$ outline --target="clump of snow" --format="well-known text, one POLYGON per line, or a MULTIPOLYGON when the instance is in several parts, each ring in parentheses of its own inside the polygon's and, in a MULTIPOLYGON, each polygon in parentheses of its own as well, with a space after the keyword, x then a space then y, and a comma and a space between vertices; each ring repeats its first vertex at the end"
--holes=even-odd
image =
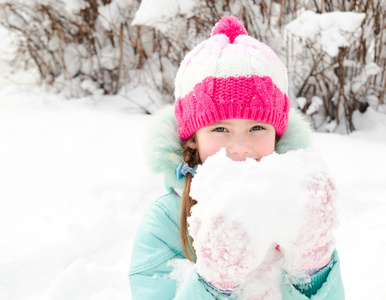
POLYGON ((311 115, 317 113, 319 109, 323 104, 323 100, 319 97, 317 96, 313 96, 311 99, 311 103, 306 112, 307 115, 311 115))
MULTIPOLYGON (((385 115, 376 111, 372 107, 368 107, 364 113, 358 111, 354 111, 353 116, 353 122, 357 130, 362 131, 366 131, 370 134, 377 133, 381 134, 381 138, 386 138, 386 133, 382 127, 382 126, 386 126, 386 122, 385 115)), ((385 109, 380 111, 386 114, 386 106, 385 109)), ((354 132, 352 134, 356 136, 357 132, 354 132)))
POLYGON ((74 44, 69 44, 64 50, 64 62, 66 66, 65 70, 67 78, 73 78, 79 71, 81 67, 81 60, 79 54, 78 47, 79 49, 78 45, 74 44))
POLYGON ((173 19, 178 15, 186 15, 187 18, 193 14, 193 9, 196 5, 196 1, 192 0, 167 0, 162 1, 162 5, 159 0, 142 0, 140 6, 137 11, 134 19, 131 25, 145 25, 153 27, 154 26, 161 26, 162 23, 166 23, 166 21, 173 19))
POLYGON ((107 45, 101 49, 101 64, 105 69, 113 71, 113 70, 117 68, 120 62, 119 61, 120 50, 119 49, 115 47, 115 48, 111 45, 107 45))
POLYGON ((377 75, 381 73, 383 70, 382 68, 375 63, 374 62, 370 62, 366 64, 365 68, 365 72, 367 76, 377 75))
POLYGON ((365 17, 365 13, 345 12, 335 12, 319 14, 312 11, 305 11, 296 19, 288 24, 285 28, 294 35, 306 40, 315 41, 320 38, 320 43, 323 50, 333 57, 337 55, 339 50, 339 47, 348 46, 350 42, 350 37, 351 35, 359 32, 361 24, 365 17))
POLYGON ((296 100, 296 102, 299 108, 302 110, 305 106, 307 102, 307 99, 304 97, 297 97, 296 100))
MULTIPOLYGON (((249 158, 243 162, 236 162, 227 157, 224 148, 215 155, 207 159, 203 165, 198 167, 191 186, 191 197, 197 200, 197 204, 193 207, 191 216, 188 220, 190 227, 190 232, 194 240, 194 247, 217 247, 217 245, 201 245, 200 232, 207 232, 211 230, 212 220, 218 218, 235 222, 246 231, 249 241, 248 249, 255 253, 254 262, 256 267, 260 265, 273 245, 278 244, 289 253, 301 252, 295 242, 304 228, 308 218, 308 210, 312 205, 316 210, 321 203, 312 198, 307 188, 310 179, 318 172, 327 172, 318 150, 312 149, 292 151, 281 155, 275 153, 264 158, 259 162, 249 158)), ((235 240, 230 239, 222 241, 227 245, 221 247, 235 248, 235 240)), ((214 234, 221 235, 225 233, 220 231, 214 234)), ((211 274, 210 270, 204 270, 206 274, 211 274)))
POLYGON ((112 1, 107 4, 108 5, 100 6, 98 7, 99 19, 104 29, 108 30, 117 29, 113 27, 119 27, 121 23, 124 23, 125 19, 121 12, 122 9, 117 1, 112 1))
MULTIPOLYGON (((90 5, 87 1, 83 0, 67 0, 63 2, 65 9, 69 14, 79 13, 81 9, 82 10, 85 9, 90 5)), ((54 1, 50 0, 52 1, 50 2, 56 2, 54 1)), ((39 2, 41 2, 40 0, 39 2)))
POLYGON ((177 282, 177 292, 183 282, 185 282, 194 268, 195 264, 187 259, 171 259, 167 264, 167 265, 172 267, 173 269, 169 276, 169 277, 177 282))

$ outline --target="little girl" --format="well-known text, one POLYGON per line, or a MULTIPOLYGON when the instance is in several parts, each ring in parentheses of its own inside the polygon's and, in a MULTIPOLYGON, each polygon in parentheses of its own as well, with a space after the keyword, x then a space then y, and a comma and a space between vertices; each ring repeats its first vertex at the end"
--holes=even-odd
MULTIPOLYGON (((308 125, 300 116, 289 108, 287 70, 272 50, 264 44, 250 37, 241 22, 234 17, 225 17, 213 28, 211 37, 198 45, 184 57, 176 77, 175 86, 175 107, 168 107, 159 114, 150 139, 149 160, 155 171, 163 172, 168 193, 151 204, 140 225, 135 239, 130 274, 131 291, 133 299, 293 299, 344 299, 344 292, 340 272, 340 264, 334 244, 332 232, 335 222, 334 203, 336 194, 333 183, 326 173, 315 172, 304 187, 309 204, 305 209, 307 216, 303 225, 281 240, 275 240, 271 248, 263 253, 260 247, 255 247, 256 236, 245 228, 241 219, 228 220, 226 214, 214 216, 207 220, 194 216, 194 207, 199 207, 200 199, 192 199, 200 193, 191 194, 191 184, 195 184, 195 176, 198 165, 205 169, 205 162, 223 148, 230 160, 243 162, 253 160, 261 163, 271 156, 273 160, 286 156, 289 151, 300 153, 309 146, 311 133, 308 125), (179 276, 175 271, 177 261, 188 269, 192 266, 187 276, 179 276), (265 270, 274 268, 279 268, 279 276, 273 277, 265 270), (278 281, 279 288, 269 287, 273 281, 278 281), (262 287, 254 294, 252 287, 262 287), (263 263, 257 257, 265 257, 263 263)), ((273 195, 284 195, 279 186, 272 186, 273 195)), ((256 231, 261 230, 262 224, 256 219, 256 231)), ((224 191, 234 188, 223 184, 224 191)), ((256 178, 256 187, 261 182, 256 178)))

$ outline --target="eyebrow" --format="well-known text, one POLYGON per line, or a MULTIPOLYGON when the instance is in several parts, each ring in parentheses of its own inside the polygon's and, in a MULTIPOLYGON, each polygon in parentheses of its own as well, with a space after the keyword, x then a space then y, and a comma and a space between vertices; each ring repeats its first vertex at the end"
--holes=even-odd
POLYGON ((216 125, 221 124, 230 124, 230 122, 226 120, 221 120, 221 121, 214 123, 211 125, 215 125, 218 124, 216 125))

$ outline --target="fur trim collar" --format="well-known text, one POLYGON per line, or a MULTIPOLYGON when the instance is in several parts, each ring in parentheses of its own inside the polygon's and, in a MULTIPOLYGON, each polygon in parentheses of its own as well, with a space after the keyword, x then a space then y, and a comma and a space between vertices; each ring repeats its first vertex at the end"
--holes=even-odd
MULTIPOLYGON (((151 169, 155 172, 162 172, 165 176, 165 183, 167 187, 173 188, 176 192, 180 194, 184 185, 184 179, 178 181, 175 174, 175 170, 182 161, 182 158, 175 152, 182 147, 183 143, 178 134, 177 129, 177 122, 174 113, 174 106, 169 105, 156 113, 147 138, 146 149, 147 160, 151 169)), ((280 139, 276 146, 276 152, 282 154, 292 150, 296 150, 309 147, 311 143, 311 135, 312 131, 309 123, 304 118, 301 113, 291 108, 289 115, 289 122, 288 127, 284 134, 280 139)))

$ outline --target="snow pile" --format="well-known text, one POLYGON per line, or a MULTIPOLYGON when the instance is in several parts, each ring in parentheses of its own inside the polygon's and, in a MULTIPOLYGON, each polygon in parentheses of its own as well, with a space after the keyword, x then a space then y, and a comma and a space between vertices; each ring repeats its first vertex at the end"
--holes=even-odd
MULTIPOLYGON (((106 97, 96 103, 89 99, 66 101, 57 95, 51 95, 25 85, 14 84, 34 73, 17 73, 6 78, 1 73, 7 70, 3 63, 0 71, 0 139, 2 146, 0 150, 0 275, 0 299, 17 300, 107 299, 112 300, 131 299, 128 276, 132 243, 139 223, 148 204, 165 193, 162 176, 152 174, 144 163, 142 139, 152 122, 152 116, 127 114, 128 109, 122 102, 106 97)), ((318 133, 314 135, 315 144, 321 151, 339 191, 338 212, 341 223, 336 232, 337 248, 341 260, 342 274, 347 299, 354 300, 370 299, 375 300, 386 300, 386 288, 384 284, 386 240, 382 238, 386 230, 385 210, 386 178, 386 116, 369 109, 364 113, 355 115, 361 129, 348 136, 318 133)), ((274 287, 280 284, 280 274, 276 273, 282 261, 273 252, 269 252, 262 264, 249 277, 245 287, 259 289, 271 283, 274 287)), ((190 264, 182 262, 175 278, 182 278, 190 264)), ((219 183, 223 188, 230 189, 226 182, 219 183)))
POLYGON ((154 177, 145 166, 142 147, 144 132, 150 123, 150 116, 127 114, 119 103, 105 99, 98 104, 89 99, 66 101, 57 95, 46 94, 23 86, 15 87, 0 85, 0 141, 3 146, 0 151, 0 199, 1 204, 0 223, 0 299, 17 300, 114 299, 131 299, 128 276, 132 245, 138 224, 147 204, 164 193, 162 177, 154 177))
POLYGON ((364 13, 344 12, 337 12, 318 14, 311 11, 305 11, 295 20, 290 23, 285 27, 287 31, 305 40, 310 40, 313 44, 319 41, 323 50, 333 57, 337 55, 340 47, 348 46, 350 43, 350 37, 354 34, 360 33, 360 27, 366 15, 364 13))
MULTIPOLYGON (((310 196, 310 191, 306 188, 310 183, 310 179, 320 172, 327 173, 326 168, 322 161, 319 151, 312 149, 294 151, 279 155, 275 153, 264 158, 259 162, 249 158, 243 162, 236 162, 227 157, 224 148, 215 155, 207 159, 203 165, 198 167, 191 186, 191 197, 197 200, 197 204, 193 207, 191 216, 188 220, 190 227, 190 233, 194 240, 193 244, 196 249, 200 248, 205 241, 205 248, 213 248, 212 255, 222 255, 217 253, 215 243, 210 241, 222 240, 222 246, 234 252, 243 252, 237 247, 242 247, 243 243, 231 238, 225 240, 221 237, 225 233, 220 230, 213 231, 213 220, 219 219, 234 222, 245 231, 249 240, 248 250, 254 252, 254 268, 259 266, 267 256, 268 252, 277 244, 288 253, 298 253, 299 251, 295 243, 308 220, 307 212, 311 209, 319 210, 322 199, 310 196), (213 234, 209 240, 205 236, 212 230, 213 234)), ((224 226, 225 230, 231 231, 234 229, 224 226)), ((211 274, 211 270, 204 270, 205 274, 211 274)), ((206 279, 211 281, 211 277, 206 279)))

